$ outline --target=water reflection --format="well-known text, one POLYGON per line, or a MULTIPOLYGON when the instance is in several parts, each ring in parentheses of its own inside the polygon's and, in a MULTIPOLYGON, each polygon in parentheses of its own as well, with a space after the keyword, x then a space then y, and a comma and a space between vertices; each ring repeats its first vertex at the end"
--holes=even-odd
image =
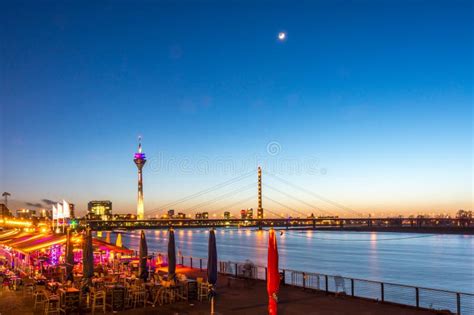
MULTIPOLYGON (((474 278, 472 266, 474 265, 474 236, 458 235, 428 235, 408 233, 323 232, 319 231, 299 231, 291 230, 277 235, 280 257, 280 264, 282 268, 342 275, 351 277, 384 281, 459 291, 474 292, 474 278), (450 277, 440 277, 440 275, 449 271, 450 277)), ((266 257, 268 232, 251 229, 230 229, 218 229, 217 237, 218 255, 220 260, 243 261, 248 258, 258 264, 266 265, 266 257)), ((177 230, 176 237, 177 246, 184 256, 207 257, 208 231, 200 229, 192 230, 177 230)), ((169 233, 165 230, 146 231, 149 251, 166 253, 169 233)), ((123 232, 123 244, 138 251, 139 231, 134 232, 123 232)), ((116 233, 112 233, 111 238, 115 243, 116 233)))

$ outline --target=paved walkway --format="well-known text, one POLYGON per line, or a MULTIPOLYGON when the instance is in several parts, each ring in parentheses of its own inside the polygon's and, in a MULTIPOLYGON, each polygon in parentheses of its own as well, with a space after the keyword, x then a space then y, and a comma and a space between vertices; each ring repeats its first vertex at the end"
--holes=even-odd
MULTIPOLYGON (((437 312, 415 309, 407 307, 382 303, 344 296, 337 297, 320 292, 303 291, 302 289, 283 285, 280 292, 279 315, 328 315, 343 314, 352 315, 356 314, 369 315, 432 315, 437 312)), ((232 283, 231 288, 227 287, 227 280, 226 276, 220 276, 218 283, 218 296, 216 300, 216 314, 243 315, 249 314, 262 315, 267 314, 267 306, 266 283, 262 281, 254 281, 250 287, 245 287, 243 281, 232 283)), ((141 308, 120 312, 124 314, 197 315, 210 314, 209 302, 203 302, 193 301, 193 303, 181 302, 171 305, 141 308)), ((31 296, 25 298, 21 292, 4 291, 0 295, 0 315, 38 315, 42 312, 33 310, 33 300, 31 296)), ((199 272, 194 271, 192 276, 196 276, 199 272)))

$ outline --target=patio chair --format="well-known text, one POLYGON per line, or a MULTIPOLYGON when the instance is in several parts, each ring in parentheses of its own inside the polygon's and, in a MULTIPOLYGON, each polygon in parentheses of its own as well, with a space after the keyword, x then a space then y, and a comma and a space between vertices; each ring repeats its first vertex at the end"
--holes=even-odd
POLYGON ((199 301, 203 301, 203 297, 205 299, 209 298, 208 297, 210 289, 210 285, 208 282, 204 282, 202 277, 200 277, 196 279, 197 283, 198 295, 198 299, 199 301))
POLYGON ((143 304, 143 307, 147 306, 146 305, 146 291, 144 287, 140 285, 134 285, 136 286, 132 286, 132 292, 133 304, 133 308, 136 308, 137 306, 138 305, 143 304))
POLYGON ((29 295, 33 295, 35 290, 35 284, 33 280, 29 278, 25 278, 23 282, 23 294, 24 296, 29 295))
POLYGON ((34 310, 39 305, 43 307, 44 307, 44 304, 48 297, 47 296, 46 291, 44 286, 40 286, 38 285, 35 290, 33 294, 34 298, 34 310))
POLYGON ((44 313, 45 315, 54 314, 60 315, 60 301, 58 296, 52 294, 45 300, 44 305, 44 313))
POLYGON ((103 313, 106 313, 106 295, 105 291, 96 289, 97 288, 91 288, 91 298, 92 302, 91 306, 92 314, 94 314, 96 308, 102 309, 103 313))

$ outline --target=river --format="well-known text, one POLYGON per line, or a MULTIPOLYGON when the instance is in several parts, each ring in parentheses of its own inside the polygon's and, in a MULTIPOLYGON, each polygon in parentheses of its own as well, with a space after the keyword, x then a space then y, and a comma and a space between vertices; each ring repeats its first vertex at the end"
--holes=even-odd
MULTIPOLYGON (((281 268, 335 275, 431 288, 474 293, 474 235, 415 234, 411 233, 319 231, 288 230, 278 234, 278 242, 281 268)), ((242 262, 248 259, 259 265, 266 265, 267 232, 253 229, 216 229, 218 260, 242 262)), ((185 256, 207 257, 208 231, 203 229, 177 229, 175 233, 177 250, 185 256)), ((168 234, 167 230, 147 230, 146 235, 150 253, 166 252, 167 248, 168 234)), ((138 250, 139 231, 122 232, 124 246, 138 250)), ((116 237, 113 232, 112 242, 116 237)))

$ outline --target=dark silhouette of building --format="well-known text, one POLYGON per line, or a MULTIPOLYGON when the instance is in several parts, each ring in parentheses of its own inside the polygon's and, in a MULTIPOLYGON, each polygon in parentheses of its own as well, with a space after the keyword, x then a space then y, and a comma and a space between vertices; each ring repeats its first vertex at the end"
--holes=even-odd
POLYGON ((1 203, 0 206, 0 217, 11 217, 12 215, 11 211, 8 208, 5 204, 1 203))

